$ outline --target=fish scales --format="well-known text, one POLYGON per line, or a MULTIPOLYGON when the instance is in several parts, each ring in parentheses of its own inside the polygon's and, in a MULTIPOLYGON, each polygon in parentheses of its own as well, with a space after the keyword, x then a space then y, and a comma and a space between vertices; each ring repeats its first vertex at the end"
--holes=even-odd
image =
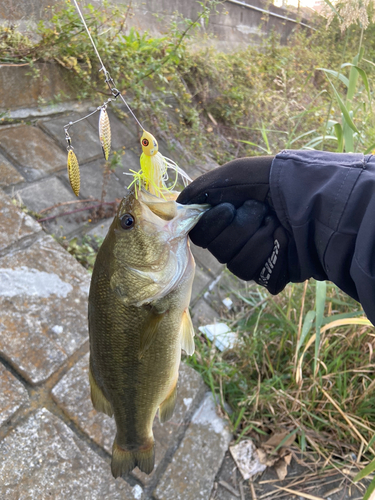
POLYGON ((136 465, 146 473, 150 473, 154 465, 154 440, 152 432, 152 424, 158 408, 160 420, 165 421, 173 414, 178 374, 182 346, 190 352, 194 334, 188 310, 194 273, 194 261, 188 245, 187 234, 205 210, 203 206, 184 206, 176 204, 175 211, 171 210, 171 202, 161 200, 143 192, 138 193, 138 201, 131 191, 120 205, 119 210, 99 251, 93 273, 89 297, 90 363, 90 376, 92 400, 95 408, 108 414, 114 414, 117 432, 113 447, 112 472, 115 477, 131 471, 136 465))

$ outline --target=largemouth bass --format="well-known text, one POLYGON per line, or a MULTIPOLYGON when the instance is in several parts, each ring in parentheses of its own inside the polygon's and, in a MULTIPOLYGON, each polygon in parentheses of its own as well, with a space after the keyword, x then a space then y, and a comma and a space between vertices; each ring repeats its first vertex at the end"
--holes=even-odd
POLYGON ((154 439, 152 429, 153 420, 158 409, 160 422, 164 422, 171 418, 174 410, 179 366, 182 347, 190 356, 194 351, 194 332, 188 309, 190 298, 195 265, 188 243, 187 234, 208 207, 201 205, 184 206, 176 203, 174 199, 164 200, 141 189, 136 197, 133 188, 125 197, 120 204, 117 214, 99 251, 93 271, 89 297, 90 372, 91 397, 95 409, 115 418, 117 431, 113 446, 111 470, 114 478, 127 473, 137 466, 148 475, 154 469, 154 439))

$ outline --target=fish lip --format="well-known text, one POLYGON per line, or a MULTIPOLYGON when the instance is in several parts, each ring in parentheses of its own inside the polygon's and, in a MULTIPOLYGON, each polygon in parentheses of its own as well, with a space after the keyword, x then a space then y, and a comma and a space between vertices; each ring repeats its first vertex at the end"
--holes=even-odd
POLYGON ((211 208, 211 206, 207 204, 197 205, 199 204, 187 205, 183 205, 176 202, 177 208, 177 214, 168 224, 169 228, 168 228, 171 233, 176 235, 176 237, 180 237, 188 234, 189 231, 197 224, 199 220, 205 212, 211 208))
POLYGON ((146 191, 142 188, 138 196, 138 200, 142 207, 142 216, 143 222, 153 222, 148 220, 147 213, 152 214, 152 218, 157 217, 153 220, 159 224, 162 230, 170 234, 172 240, 178 239, 186 236, 191 229, 196 225, 200 218, 211 206, 207 204, 198 204, 184 205, 179 203, 172 199, 168 199, 160 198, 146 191))

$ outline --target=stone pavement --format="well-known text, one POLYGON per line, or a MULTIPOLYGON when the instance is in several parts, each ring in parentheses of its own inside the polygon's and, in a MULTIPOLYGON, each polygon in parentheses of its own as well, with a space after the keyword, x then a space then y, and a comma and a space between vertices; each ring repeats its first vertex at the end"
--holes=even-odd
MULTIPOLYGON (((127 125, 110 112, 114 146, 120 160, 112 171, 105 172, 98 136, 96 119, 82 122, 71 129, 72 142, 81 165, 81 193, 78 201, 70 189, 66 171, 66 154, 63 125, 85 114, 81 113, 55 114, 38 119, 31 116, 27 123, 4 124, 0 129, 0 295, 0 499, 41 498, 68 499, 138 499, 173 500, 208 499, 231 438, 227 422, 217 415, 215 405, 199 374, 182 362, 180 370, 178 400, 172 421, 162 425, 155 419, 156 466, 150 477, 137 470, 125 477, 114 480, 110 472, 110 454, 115 431, 114 420, 93 410, 89 395, 88 367, 87 299, 90 275, 50 234, 70 238, 83 233, 105 235, 112 218, 101 218, 109 213, 98 209, 100 199, 105 199, 112 215, 116 200, 122 197, 130 178, 122 172, 139 168, 138 134, 132 124, 127 125), (31 215, 40 211, 47 220, 38 224, 31 215)), ((192 316, 195 326, 218 319, 221 305, 206 294, 224 268, 206 253, 194 248, 197 261, 197 269, 192 298, 192 316)), ((194 177, 205 170, 196 166, 189 171, 194 177)))
MULTIPOLYGON (((46 115, 43 109, 28 117, 30 110, 18 111, 29 120, 0 126, 0 455, 0 499, 52 499, 221 500, 267 498, 279 498, 275 473, 271 468, 256 482, 252 493, 248 483, 243 483, 228 450, 231 437, 226 421, 219 417, 211 396, 198 373, 183 363, 180 369, 178 400, 172 421, 162 425, 155 419, 156 467, 149 477, 136 469, 126 477, 114 480, 110 472, 110 457, 115 428, 113 420, 93 409, 89 396, 88 365, 87 300, 90 275, 50 234, 69 239, 83 235, 104 237, 111 222, 115 207, 131 177, 122 174, 139 168, 139 151, 137 131, 132 124, 120 120, 110 111, 114 149, 119 160, 110 171, 106 171, 97 136, 96 116, 73 127, 71 136, 81 167, 81 193, 78 201, 72 192, 67 177, 63 125, 85 114, 86 110, 73 105, 75 111, 46 115), (45 220, 38 223, 31 215, 40 212, 45 220), (108 204, 99 206, 102 199, 108 204)), ((191 314, 195 327, 216 321, 225 309, 222 300, 239 284, 209 253, 192 245, 197 266, 192 295, 191 314)), ((360 499, 359 492, 348 483, 345 491, 341 488, 343 480, 341 476, 312 490, 312 494, 333 500, 360 499)), ((184 163, 178 162, 193 178, 216 165, 211 161, 204 165, 184 163)), ((293 459, 288 477, 303 477, 306 472, 293 459)), ((166 144, 160 139, 161 151, 172 157, 176 152, 167 152, 166 144)), ((296 497, 284 492, 279 495, 285 500, 296 497)))

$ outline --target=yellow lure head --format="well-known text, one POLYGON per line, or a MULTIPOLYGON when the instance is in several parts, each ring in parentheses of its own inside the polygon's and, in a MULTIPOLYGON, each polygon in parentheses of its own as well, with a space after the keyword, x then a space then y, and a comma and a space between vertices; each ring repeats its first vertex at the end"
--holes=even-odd
POLYGON ((142 149, 144 154, 150 157, 155 156, 158 152, 158 144, 154 136, 148 132, 144 130, 141 139, 141 143, 142 149))

